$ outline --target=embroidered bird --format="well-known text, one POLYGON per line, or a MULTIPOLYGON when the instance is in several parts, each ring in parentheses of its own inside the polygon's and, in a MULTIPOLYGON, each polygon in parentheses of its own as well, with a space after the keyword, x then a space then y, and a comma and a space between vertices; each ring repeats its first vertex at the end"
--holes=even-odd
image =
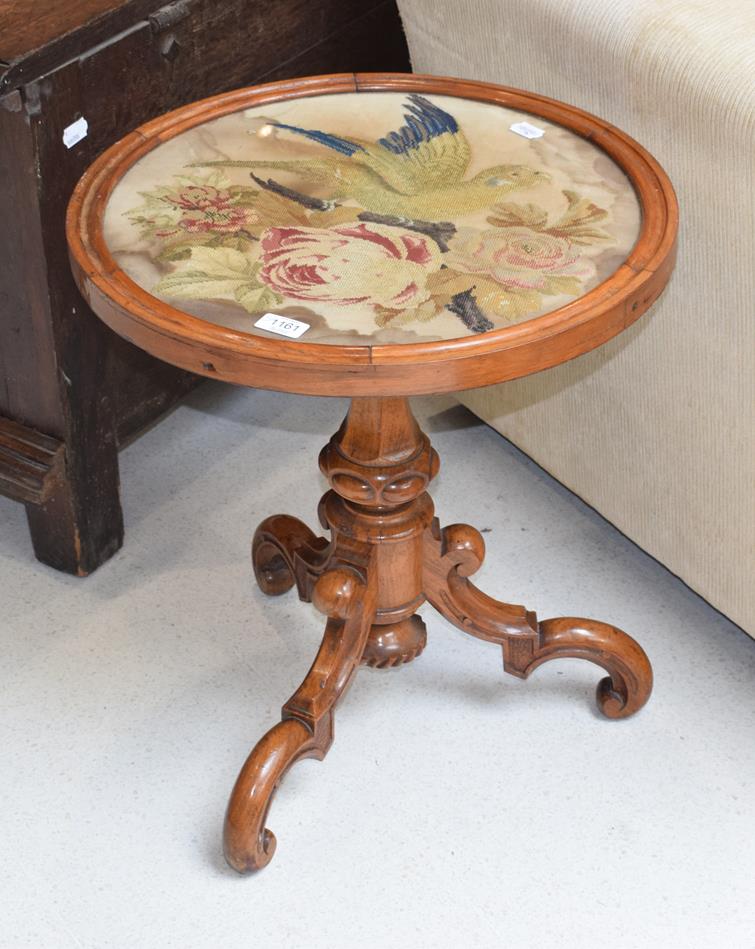
MULTIPOLYGON (((414 220, 435 221, 462 216, 492 205, 514 190, 530 187, 550 179, 547 174, 524 165, 504 164, 491 166, 464 180, 472 156, 469 142, 453 116, 421 95, 410 94, 404 108, 404 125, 381 138, 375 143, 275 121, 269 123, 277 128, 320 144, 335 154, 316 159, 195 162, 196 165, 271 169, 295 173, 329 192, 331 200, 353 199, 369 212, 414 220)), ((295 194, 281 185, 276 190, 295 194)))

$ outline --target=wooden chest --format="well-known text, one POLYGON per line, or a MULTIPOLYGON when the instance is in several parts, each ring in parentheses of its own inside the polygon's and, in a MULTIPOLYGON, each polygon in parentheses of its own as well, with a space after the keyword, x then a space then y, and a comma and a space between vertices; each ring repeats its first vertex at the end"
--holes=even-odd
POLYGON ((98 153, 138 125, 170 109, 225 90, 267 80, 329 72, 409 69, 407 50, 394 0, 276 0, 177 0, 164 6, 149 0, 72 0, 65 4, 18 0, 0 13, 0 431, 0 492, 25 503, 36 556, 53 567, 84 576, 121 547, 123 524, 118 492, 118 447, 164 411, 199 380, 154 359, 112 334, 86 307, 76 289, 68 265, 64 235, 65 210, 73 185, 98 153))

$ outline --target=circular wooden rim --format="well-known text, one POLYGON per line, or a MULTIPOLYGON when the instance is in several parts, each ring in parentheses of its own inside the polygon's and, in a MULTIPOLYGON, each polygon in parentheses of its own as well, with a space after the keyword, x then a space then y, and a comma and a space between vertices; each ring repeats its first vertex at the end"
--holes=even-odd
POLYGON ((500 382, 553 366, 598 346, 636 320, 660 294, 673 268, 679 212, 673 188, 663 169, 643 147, 614 126, 582 110, 536 94, 485 83, 426 75, 377 73, 322 76, 276 82, 227 93, 184 106, 143 125, 108 149, 91 165, 74 190, 67 212, 67 236, 74 277, 91 308, 116 332, 164 360, 205 375, 247 385, 308 394, 347 395, 409 394, 452 391, 500 382), (187 314, 154 297, 134 282, 116 264, 103 239, 103 213, 111 192, 126 171, 147 152, 193 126, 252 106, 299 97, 361 91, 414 91, 448 95, 496 104, 552 121, 587 139, 605 151, 628 176, 636 192, 643 213, 639 237, 626 260, 614 274, 585 295, 556 310, 512 326, 458 339, 401 344, 343 345, 277 340, 240 332, 187 314))

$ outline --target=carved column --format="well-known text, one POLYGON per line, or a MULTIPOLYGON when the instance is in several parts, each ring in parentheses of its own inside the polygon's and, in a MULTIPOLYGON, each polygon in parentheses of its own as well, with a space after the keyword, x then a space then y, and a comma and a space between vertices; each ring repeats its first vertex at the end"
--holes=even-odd
POLYGON ((425 625, 415 611, 425 600, 422 574, 423 536, 432 519, 434 507, 426 488, 439 469, 439 458, 414 418, 407 400, 402 398, 354 398, 343 425, 320 454, 320 466, 332 488, 321 500, 320 515, 323 525, 331 529, 336 548, 348 547, 350 539, 373 547, 377 589, 377 612, 362 660, 367 665, 383 667, 409 661, 419 655, 426 643, 425 625))

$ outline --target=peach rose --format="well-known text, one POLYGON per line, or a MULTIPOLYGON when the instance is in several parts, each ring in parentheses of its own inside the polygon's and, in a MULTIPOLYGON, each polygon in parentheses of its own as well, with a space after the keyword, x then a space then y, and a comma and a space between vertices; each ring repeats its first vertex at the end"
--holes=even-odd
POLYGON ((583 281, 594 274, 590 261, 580 260, 579 252, 564 238, 521 227, 481 230, 462 229, 454 238, 445 259, 449 267, 466 273, 486 275, 506 287, 537 290, 546 286, 549 277, 575 277, 583 281))
POLYGON ((441 255, 436 243, 424 235, 376 224, 355 223, 339 225, 329 229, 301 227, 271 227, 261 235, 262 265, 258 278, 274 291, 286 297, 300 300, 326 302, 340 305, 362 303, 400 309, 420 304, 429 297, 425 285, 427 275, 441 265, 441 255))

